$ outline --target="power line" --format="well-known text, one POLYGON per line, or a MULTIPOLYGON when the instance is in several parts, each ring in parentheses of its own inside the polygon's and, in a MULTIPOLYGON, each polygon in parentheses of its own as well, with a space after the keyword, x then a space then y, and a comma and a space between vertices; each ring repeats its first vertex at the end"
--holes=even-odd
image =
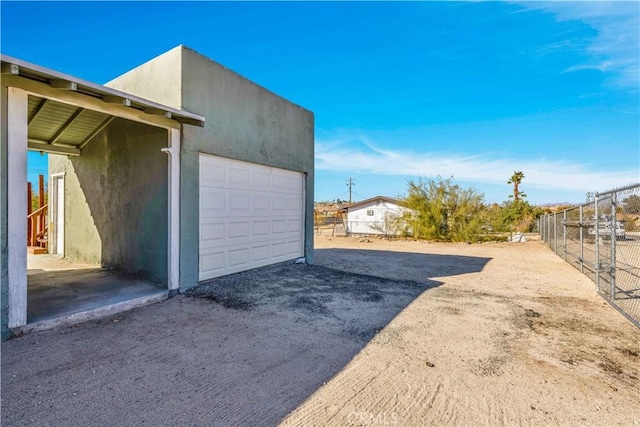
POLYGON ((353 191, 354 194, 358 196, 362 199, 364 199, 362 200, 366 199, 365 197, 355 191, 353 191))

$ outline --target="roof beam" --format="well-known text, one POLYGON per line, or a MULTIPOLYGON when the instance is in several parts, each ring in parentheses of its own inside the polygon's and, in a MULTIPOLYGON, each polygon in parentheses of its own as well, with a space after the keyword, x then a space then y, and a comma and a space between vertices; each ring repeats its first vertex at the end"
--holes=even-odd
POLYGON ((167 119, 160 116, 150 115, 138 109, 121 105, 105 103, 102 99, 82 94, 78 92, 54 89, 49 85, 19 76, 8 76, 3 77, 3 84, 9 86, 21 88, 36 96, 48 98, 52 100, 74 105, 80 107, 142 123, 167 129, 180 129, 181 125, 178 121, 167 119))
POLYGON ((48 101, 49 100, 45 98, 41 100, 41 101, 32 113, 28 120, 28 124, 31 124, 42 111, 44 107, 48 101))
POLYGON ((131 105, 131 100, 128 98, 111 95, 103 95, 103 100, 108 103, 123 105, 123 106, 130 107, 131 105))
POLYGON ((32 138, 28 138, 28 148, 31 150, 50 153, 53 154, 58 154, 70 156, 79 156, 81 152, 79 149, 67 147, 57 146, 52 145, 45 141, 40 140, 32 138))
POLYGON ((76 82, 59 79, 54 79, 50 80, 50 82, 51 87, 58 89, 74 91, 77 91, 77 84, 76 82))
POLYGON ((48 144, 54 144, 59 140, 62 135, 67 129, 85 110, 84 108, 78 108, 69 119, 65 122, 51 139, 48 144))
POLYGON ((4 74, 15 75, 19 75, 19 66, 15 64, 9 63, 2 63, 1 68, 1 73, 4 74))
POLYGON ((146 107, 142 110, 146 113, 154 115, 157 115, 170 119, 172 118, 172 114, 171 112, 156 108, 150 107, 146 107))

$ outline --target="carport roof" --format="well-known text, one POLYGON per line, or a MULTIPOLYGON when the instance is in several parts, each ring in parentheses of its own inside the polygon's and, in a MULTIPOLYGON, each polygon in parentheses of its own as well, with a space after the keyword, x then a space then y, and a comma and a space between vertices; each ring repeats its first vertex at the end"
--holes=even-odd
MULTIPOLYGON (((90 107, 75 105, 50 99, 36 92, 30 94, 28 109, 28 127, 29 147, 36 150, 71 155, 79 155, 81 150, 94 136, 108 125, 117 116, 104 111, 97 111, 90 107)), ((105 103, 135 110, 136 114, 145 114, 197 126, 204 126, 205 118, 196 114, 164 105, 114 89, 84 80, 5 55, 0 55, 3 76, 16 76, 36 82, 49 88, 77 93, 105 103)))

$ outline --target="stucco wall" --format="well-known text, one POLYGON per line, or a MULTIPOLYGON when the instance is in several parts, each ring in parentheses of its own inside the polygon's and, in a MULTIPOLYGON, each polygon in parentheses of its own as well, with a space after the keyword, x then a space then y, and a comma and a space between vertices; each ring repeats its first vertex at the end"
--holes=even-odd
MULTIPOLYGON (((64 173, 65 227, 65 242, 64 255, 69 259, 91 263, 100 264, 102 260, 102 245, 99 233, 90 207, 83 191, 93 191, 89 189, 84 190, 75 171, 73 161, 65 156, 48 154, 49 174, 64 173)), ((90 162, 84 157, 79 168, 81 174, 86 174, 86 170, 95 162, 90 162)), ((96 168, 96 179, 100 178, 102 171, 96 168)), ((52 190, 52 184, 50 179, 48 188, 52 190)), ((96 151, 94 146, 87 150, 96 151)))
POLYGON ((79 157, 49 156, 49 174, 65 172, 65 256, 74 259, 99 263, 108 268, 112 268, 162 283, 167 283, 167 156, 159 150, 167 145, 167 131, 162 129, 122 119, 116 119, 87 145, 79 157))
POLYGON ((168 106, 181 109, 182 95, 181 97, 182 65, 182 51, 179 46, 166 52, 116 78, 104 85, 106 86, 162 104, 168 106))
POLYGON ((198 251, 199 235, 198 200, 199 153, 205 153, 302 172, 306 174, 305 254, 308 262, 313 263, 313 205, 314 183, 314 121, 312 113, 261 87, 232 71, 184 46, 178 46, 170 51, 111 81, 106 85, 158 102, 181 108, 205 117, 205 124, 203 128, 187 125, 183 126, 181 146, 181 165, 180 278, 180 288, 185 289, 196 285, 198 280, 198 251), (180 75, 180 86, 174 86, 176 77, 180 75))
POLYGON ((7 89, 5 85, 0 85, 0 320, 1 328, 0 332, 2 340, 8 339, 10 333, 8 326, 8 231, 7 226, 8 200, 7 185, 8 181, 7 158, 8 152, 7 127, 7 89))
POLYGON ((183 130, 181 173, 181 286, 186 288, 196 285, 198 276, 198 153, 205 153, 306 173, 306 187, 305 254, 308 262, 313 262, 313 206, 314 172, 314 125, 312 113, 261 87, 234 72, 187 48, 183 48, 182 71, 182 108, 206 117, 205 127, 185 126, 183 130))

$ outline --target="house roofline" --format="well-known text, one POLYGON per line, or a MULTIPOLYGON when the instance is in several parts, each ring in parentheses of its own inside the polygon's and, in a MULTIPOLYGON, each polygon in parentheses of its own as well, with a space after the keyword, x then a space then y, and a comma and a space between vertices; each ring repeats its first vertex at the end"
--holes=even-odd
POLYGON ((378 200, 380 200, 393 203, 399 205, 402 203, 400 199, 384 196, 376 196, 359 202, 355 202, 344 207, 343 209, 347 210, 348 209, 365 204, 378 200))

